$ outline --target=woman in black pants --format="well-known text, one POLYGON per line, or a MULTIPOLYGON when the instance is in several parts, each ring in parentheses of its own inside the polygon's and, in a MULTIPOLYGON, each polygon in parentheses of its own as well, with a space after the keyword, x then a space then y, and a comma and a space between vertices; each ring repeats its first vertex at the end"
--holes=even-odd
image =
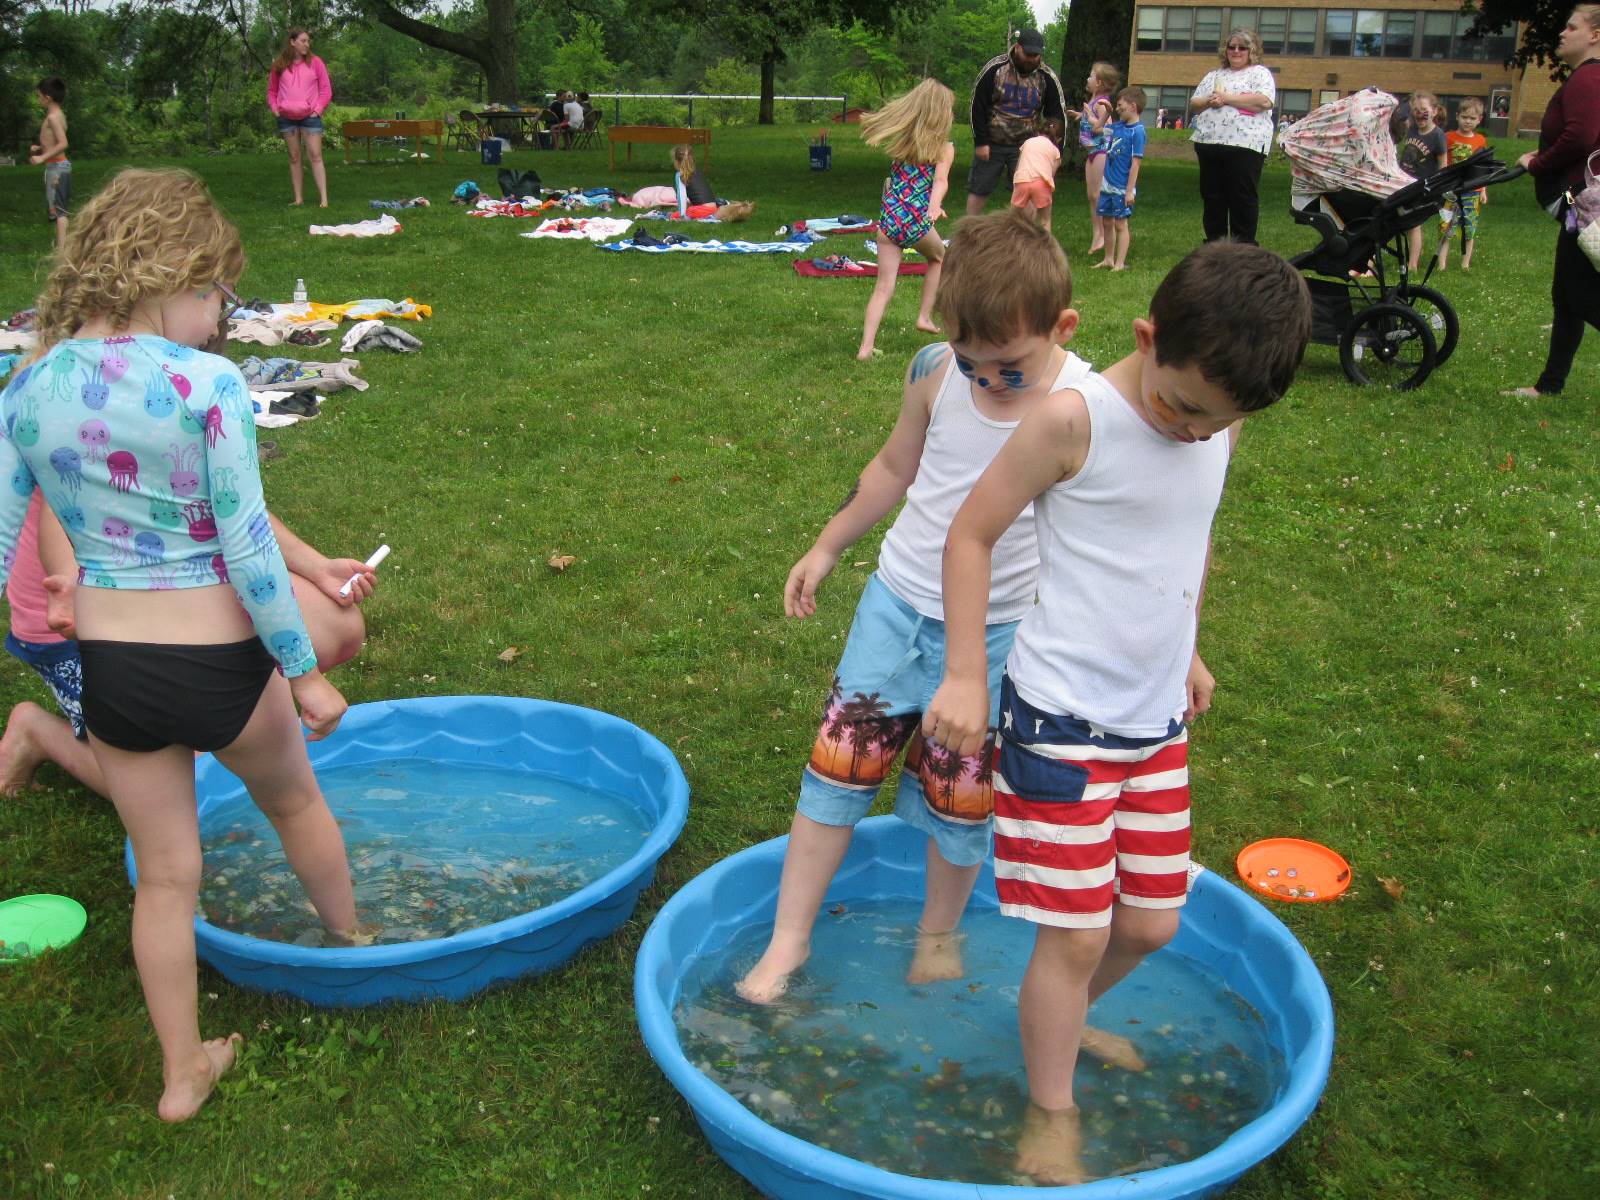
POLYGON ((1259 209, 1257 189, 1261 172, 1272 144, 1275 83, 1269 69, 1262 65, 1258 39, 1252 30, 1238 29, 1229 34, 1219 55, 1223 66, 1207 74, 1196 89, 1189 104, 1194 145, 1199 162, 1205 239, 1209 242, 1226 238, 1255 243, 1259 209))
POLYGON ((1587 324, 1600 328, 1600 273, 1579 245, 1577 230, 1569 227, 1567 193, 1585 186, 1584 166, 1590 155, 1600 150, 1600 4, 1584 4, 1574 10, 1558 40, 1557 56, 1573 69, 1564 84, 1551 99, 1541 124, 1539 150, 1518 160, 1534 177, 1536 198, 1562 222, 1557 238, 1552 291, 1554 314, 1546 365, 1534 386, 1518 388, 1505 394, 1528 397, 1562 393, 1587 324))

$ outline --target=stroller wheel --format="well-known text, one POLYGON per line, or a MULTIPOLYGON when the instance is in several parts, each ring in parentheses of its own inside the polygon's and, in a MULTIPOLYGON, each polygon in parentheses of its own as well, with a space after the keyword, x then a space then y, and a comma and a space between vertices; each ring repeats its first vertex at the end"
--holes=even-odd
POLYGON ((1443 365, 1450 357, 1456 347, 1459 336, 1459 319, 1452 305, 1440 292, 1430 287, 1410 283, 1397 290, 1392 299, 1415 310, 1432 327, 1437 347, 1435 366, 1443 365))
POLYGON ((1370 306, 1357 312, 1343 331, 1339 342, 1341 364, 1348 378, 1356 384, 1374 383, 1398 391, 1414 389, 1425 380, 1437 363, 1437 344, 1431 324, 1414 309, 1404 304, 1385 302, 1370 306))

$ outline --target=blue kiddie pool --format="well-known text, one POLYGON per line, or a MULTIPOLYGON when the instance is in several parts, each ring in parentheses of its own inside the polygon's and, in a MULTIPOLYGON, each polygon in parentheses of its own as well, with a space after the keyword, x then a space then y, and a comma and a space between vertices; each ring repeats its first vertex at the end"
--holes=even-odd
POLYGON ((964 961, 956 977, 911 985, 906 980, 923 886, 925 838, 894 817, 861 822, 819 917, 810 961, 777 1005, 745 1006, 730 990, 766 944, 787 838, 776 839, 734 855, 692 880, 658 913, 638 952, 634 988, 639 1024, 649 1052, 690 1106, 715 1151, 766 1195, 784 1200, 979 1200, 1061 1194, 1080 1200, 1173 1200, 1217 1195, 1286 1142, 1313 1111, 1328 1078, 1333 1042, 1332 1009, 1323 979, 1293 934, 1258 902, 1210 871, 1197 874, 1177 938, 1096 1003, 1090 1024, 1131 1038, 1147 1069, 1080 1058, 1074 1084, 1082 1116, 1084 1183, 1040 1189, 1019 1171, 1017 1139, 1026 1102, 1016 1028, 1016 995, 1033 937, 1029 924, 999 915, 991 867, 986 865, 965 918, 964 961))
MULTIPOLYGON (((676 758, 657 739, 618 717, 585 708, 522 698, 465 695, 353 705, 332 738, 307 745, 313 765, 344 834, 355 880, 358 915, 386 943, 345 949, 320 946, 320 927, 283 860, 278 840, 237 779, 208 754, 197 761, 198 808, 207 875, 200 898, 208 919, 196 918, 197 953, 231 981, 248 989, 292 995, 319 1006, 362 1006, 392 1001, 461 1000, 493 984, 553 969, 623 924, 687 819, 688 786, 676 758), (287 921, 267 932, 264 922, 287 921)), ((131 881, 136 879, 131 844, 124 850, 131 881)))

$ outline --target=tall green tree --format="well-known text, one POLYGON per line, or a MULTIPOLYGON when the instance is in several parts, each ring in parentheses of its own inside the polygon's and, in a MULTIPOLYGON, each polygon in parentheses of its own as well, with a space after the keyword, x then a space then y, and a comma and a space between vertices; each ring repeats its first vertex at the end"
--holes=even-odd
POLYGON ((1129 64, 1129 56, 1134 16, 1134 0, 1077 0, 1071 5, 1070 37, 1065 38, 1060 61, 1059 74, 1069 102, 1074 103, 1082 99, 1082 86, 1093 63, 1101 60, 1115 64, 1126 76, 1129 64))
POLYGON ((1526 22, 1523 35, 1507 63, 1514 67, 1538 64, 1551 66, 1553 76, 1563 74, 1566 69, 1554 55, 1559 36, 1575 6, 1575 0, 1480 0, 1475 4, 1468 0, 1463 5, 1463 11, 1478 10, 1471 32, 1475 35, 1493 33, 1513 22, 1526 22))

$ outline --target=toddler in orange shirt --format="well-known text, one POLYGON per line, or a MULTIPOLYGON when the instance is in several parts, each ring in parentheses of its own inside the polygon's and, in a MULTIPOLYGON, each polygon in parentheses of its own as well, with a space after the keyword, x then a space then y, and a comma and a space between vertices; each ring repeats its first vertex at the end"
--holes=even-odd
POLYGON ((1045 122, 1043 131, 1026 140, 1021 146, 1013 177, 1012 206, 1031 211, 1036 222, 1049 229, 1055 185, 1055 176, 1062 158, 1060 146, 1065 127, 1057 119, 1045 122))

